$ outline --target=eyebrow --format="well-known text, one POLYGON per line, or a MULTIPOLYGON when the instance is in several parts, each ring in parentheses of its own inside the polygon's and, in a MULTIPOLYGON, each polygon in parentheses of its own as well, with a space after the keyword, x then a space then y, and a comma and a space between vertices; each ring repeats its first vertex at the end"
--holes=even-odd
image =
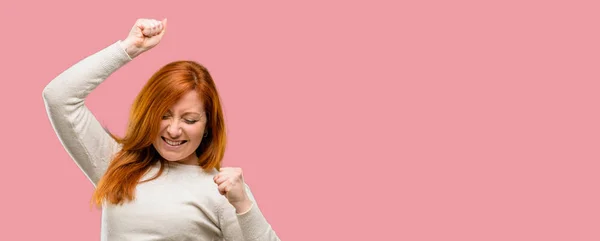
MULTIPOLYGON (((183 115, 193 114, 200 115, 201 117, 202 113, 194 112, 187 111, 189 112, 185 112, 181 115, 183 115)), ((167 110, 169 111, 167 112, 172 114, 173 112, 171 110, 167 110)))

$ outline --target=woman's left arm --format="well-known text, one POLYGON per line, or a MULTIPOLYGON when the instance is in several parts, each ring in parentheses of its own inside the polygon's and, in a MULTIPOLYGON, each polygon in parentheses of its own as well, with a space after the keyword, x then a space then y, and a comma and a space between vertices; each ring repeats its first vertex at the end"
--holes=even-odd
POLYGON ((224 238, 228 240, 265 241, 279 241, 280 239, 265 218, 259 208, 252 194, 248 185, 244 182, 241 168, 221 168, 219 173, 213 179, 218 186, 219 192, 226 197, 230 205, 220 208, 219 217, 224 238))

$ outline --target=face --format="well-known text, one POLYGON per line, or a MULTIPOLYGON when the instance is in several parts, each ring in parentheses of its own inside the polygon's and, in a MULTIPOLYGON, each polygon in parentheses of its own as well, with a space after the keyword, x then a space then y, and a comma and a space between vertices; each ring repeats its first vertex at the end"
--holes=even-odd
POLYGON ((174 104, 168 112, 164 114, 161 121, 159 134, 153 145, 162 157, 167 160, 191 165, 198 165, 197 158, 195 151, 200 144, 203 138, 207 121, 202 103, 199 98, 196 91, 190 91, 183 96, 178 102, 174 104))

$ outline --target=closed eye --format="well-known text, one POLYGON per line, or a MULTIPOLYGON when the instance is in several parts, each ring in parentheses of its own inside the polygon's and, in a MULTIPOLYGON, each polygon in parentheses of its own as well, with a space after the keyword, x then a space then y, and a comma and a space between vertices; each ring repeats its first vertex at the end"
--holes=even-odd
POLYGON ((188 124, 193 124, 197 122, 196 120, 183 120, 188 124))
MULTIPOLYGON (((193 124, 199 121, 197 120, 195 120, 183 119, 184 122, 188 124, 193 124)), ((171 116, 169 115, 166 115, 162 116, 162 119, 165 120, 169 118, 171 118, 171 116)))

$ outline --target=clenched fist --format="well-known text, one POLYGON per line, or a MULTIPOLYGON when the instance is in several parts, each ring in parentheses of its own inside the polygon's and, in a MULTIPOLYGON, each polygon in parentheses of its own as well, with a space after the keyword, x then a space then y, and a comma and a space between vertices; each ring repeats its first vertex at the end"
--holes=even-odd
POLYGON ((241 168, 229 168, 221 168, 219 173, 214 177, 214 182, 218 185, 218 189, 220 193, 226 197, 229 202, 235 207, 237 213, 243 213, 249 210, 253 203, 247 195, 242 170, 241 168))
POLYGON ((161 40, 165 33, 167 23, 167 19, 160 21, 152 19, 138 19, 133 26, 125 40, 121 42, 122 46, 132 59, 133 58, 157 45, 161 40))

